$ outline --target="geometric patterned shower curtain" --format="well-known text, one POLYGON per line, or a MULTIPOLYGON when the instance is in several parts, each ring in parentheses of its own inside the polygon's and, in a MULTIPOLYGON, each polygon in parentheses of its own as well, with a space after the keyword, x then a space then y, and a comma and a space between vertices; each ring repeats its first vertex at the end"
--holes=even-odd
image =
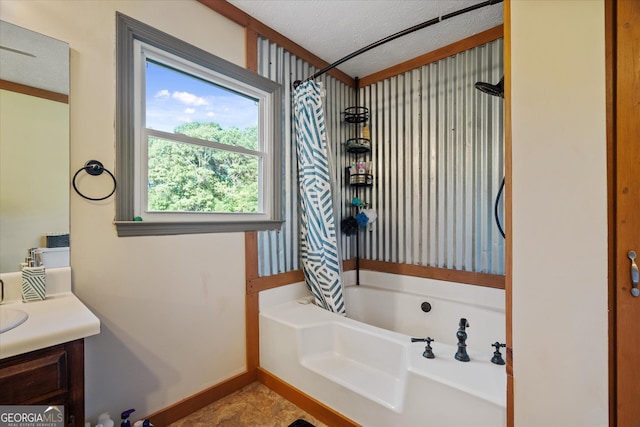
POLYGON ((294 92, 294 100, 296 147, 297 153, 301 224, 300 228, 301 260, 306 283, 313 294, 317 305, 335 313, 345 314, 341 269, 333 201, 324 112, 320 85, 312 81, 308 81, 299 85, 294 92))

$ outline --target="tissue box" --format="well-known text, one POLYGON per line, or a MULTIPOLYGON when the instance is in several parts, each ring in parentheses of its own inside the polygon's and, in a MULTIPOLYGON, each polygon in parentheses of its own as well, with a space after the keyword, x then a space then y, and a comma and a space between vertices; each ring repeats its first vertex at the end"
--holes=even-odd
POLYGON ((22 270, 22 298, 24 302, 35 301, 40 301, 46 299, 46 282, 45 267, 24 267, 22 270))

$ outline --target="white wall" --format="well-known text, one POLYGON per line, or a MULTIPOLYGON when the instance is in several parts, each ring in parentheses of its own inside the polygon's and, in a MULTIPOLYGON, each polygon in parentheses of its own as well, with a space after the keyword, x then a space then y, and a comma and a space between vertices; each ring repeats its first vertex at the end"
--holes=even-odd
MULTIPOLYGON (((97 414, 106 409, 116 420, 122 410, 133 407, 137 416, 147 415, 245 370, 244 271, 244 237, 242 233, 181 236, 118 238, 113 223, 115 209, 113 197, 103 202, 91 202, 71 193, 71 257, 74 291, 102 321, 102 334, 86 340, 86 411, 95 423, 97 414)), ((95 1, 33 0, 28 1, 2 0, 0 7, 1 19, 67 42, 71 49, 70 127, 71 163, 70 176, 90 159, 100 160, 108 170, 114 171, 115 157, 114 114, 115 106, 115 12, 119 11, 237 64, 244 65, 244 30, 196 1, 162 0, 95 1)), ((109 181, 85 181, 97 194, 108 189, 109 181)))
POLYGON ((608 425, 607 368, 608 333, 607 326, 607 219, 605 102, 604 2, 599 0, 532 1, 513 0, 511 4, 512 56, 513 172, 512 178, 513 236, 513 346, 515 389, 515 425, 519 427, 534 426, 604 426, 608 425))
POLYGON ((69 109, 67 104, 9 91, 1 90, 0 95, 0 197, 0 272, 15 272, 24 261, 28 248, 46 247, 46 233, 69 233, 69 200, 68 181, 69 159, 69 109))

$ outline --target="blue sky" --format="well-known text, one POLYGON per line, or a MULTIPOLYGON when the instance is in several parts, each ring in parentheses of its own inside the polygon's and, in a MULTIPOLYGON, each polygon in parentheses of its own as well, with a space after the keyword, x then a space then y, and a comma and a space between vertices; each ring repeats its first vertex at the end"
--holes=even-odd
POLYGON ((151 62, 147 62, 146 77, 146 89, 147 127, 168 132, 173 132, 175 127, 186 122, 216 122, 224 128, 237 127, 241 129, 257 125, 258 106, 256 101, 215 85, 151 62))

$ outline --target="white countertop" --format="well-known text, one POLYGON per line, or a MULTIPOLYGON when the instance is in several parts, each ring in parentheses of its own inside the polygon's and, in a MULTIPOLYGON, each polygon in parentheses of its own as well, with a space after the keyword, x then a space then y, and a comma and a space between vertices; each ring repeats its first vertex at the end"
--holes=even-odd
POLYGON ((0 359, 83 338, 100 333, 100 321, 71 291, 70 267, 47 270, 47 296, 45 300, 25 303, 16 298, 15 284, 16 278, 21 279, 20 273, 8 273, 0 276, 5 284, 5 300, 0 307, 0 311, 4 308, 21 310, 27 313, 29 317, 23 324, 0 334, 0 359))

